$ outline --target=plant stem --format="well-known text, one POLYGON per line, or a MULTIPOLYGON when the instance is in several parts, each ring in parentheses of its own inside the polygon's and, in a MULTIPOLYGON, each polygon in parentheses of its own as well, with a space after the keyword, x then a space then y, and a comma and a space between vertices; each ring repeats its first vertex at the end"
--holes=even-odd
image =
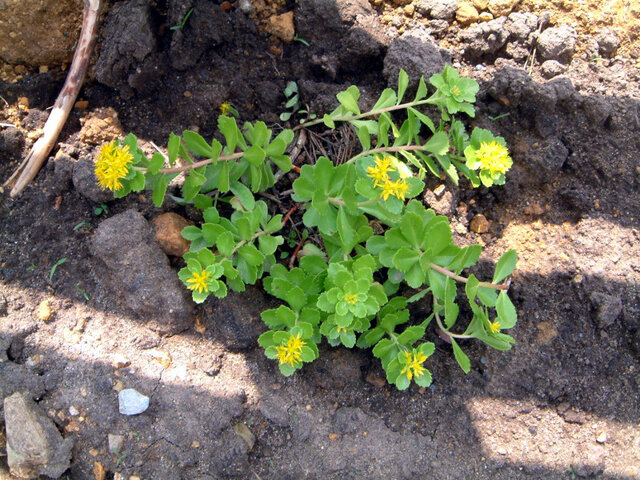
MULTIPOLYGON (((349 116, 340 116, 332 117, 332 121, 352 121, 361 119, 367 117, 377 115, 384 113, 418 106, 434 102, 429 98, 424 100, 408 102, 401 104, 379 109, 373 110, 366 112, 349 116)), ((305 122, 294 128, 294 130, 308 127, 325 122, 323 118, 319 118, 309 122, 305 122)))
POLYGON ((465 339, 475 338, 474 336, 468 335, 456 334, 452 333, 445 328, 441 321, 440 317, 437 312, 434 311, 436 321, 438 325, 438 326, 442 332, 452 338, 465 339))
POLYGON ((242 157, 245 152, 238 152, 233 154, 224 156, 220 156, 216 159, 211 159, 211 158, 199 161, 192 164, 180 166, 180 167, 164 168, 157 171, 160 173, 175 173, 182 172, 188 170, 192 168, 198 168, 212 163, 215 161, 224 161, 235 160, 242 157))
MULTIPOLYGON (((467 283, 468 279, 454 273, 450 271, 445 268, 435 264, 436 263, 431 263, 429 267, 455 280, 463 283, 467 283)), ((506 284, 495 284, 487 282, 479 282, 478 286, 484 288, 488 288, 496 290, 502 290, 507 291, 510 285, 506 284)))

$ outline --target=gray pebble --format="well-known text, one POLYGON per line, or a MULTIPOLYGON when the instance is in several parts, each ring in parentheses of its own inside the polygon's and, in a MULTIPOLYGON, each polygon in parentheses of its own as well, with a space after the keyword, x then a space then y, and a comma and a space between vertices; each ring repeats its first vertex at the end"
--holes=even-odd
POLYGON ((133 389, 125 389, 120 392, 118 397, 119 401, 119 413, 126 415, 136 415, 145 412, 149 406, 149 397, 145 396, 133 389))

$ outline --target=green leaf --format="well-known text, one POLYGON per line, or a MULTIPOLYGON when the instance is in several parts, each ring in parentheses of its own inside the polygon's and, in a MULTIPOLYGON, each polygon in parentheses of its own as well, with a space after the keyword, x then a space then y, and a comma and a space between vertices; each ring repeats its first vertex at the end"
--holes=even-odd
POLYGON ((429 117, 415 109, 410 107, 408 110, 420 120, 423 124, 427 126, 432 133, 436 133, 436 128, 433 122, 429 117))
POLYGON ((134 177, 130 182, 130 187, 133 192, 139 192, 143 190, 145 186, 146 181, 145 176, 142 172, 138 171, 137 170, 134 177))
POLYGON ((148 172, 152 174, 157 174, 160 169, 164 166, 165 158, 161 153, 157 152, 153 154, 153 155, 149 163, 148 172))
POLYGON ((452 337, 451 339, 452 345, 455 358, 461 368, 465 373, 469 373, 471 366, 470 361, 468 357, 462 350, 458 345, 456 341, 452 337))
POLYGON ((195 226, 186 226, 181 232, 182 236, 187 240, 192 241, 197 239, 201 237, 202 233, 201 229, 195 226))
POLYGON ((517 318, 517 313, 515 308, 506 291, 501 291, 498 296, 496 303, 496 311, 498 315, 500 324, 502 328, 506 329, 511 328, 516 324, 517 318))
POLYGON ((337 221, 338 234, 339 234, 341 242, 346 253, 349 254, 356 242, 356 231, 353 225, 352 217, 347 214, 344 207, 340 206, 338 210, 337 221))
POLYGON ((235 118, 230 116, 222 115, 218 117, 218 127, 220 131, 224 136, 226 141, 226 148, 229 154, 234 152, 239 140, 241 133, 237 126, 235 118))
POLYGON ((279 237, 274 237, 266 235, 262 235, 258 237, 258 242, 260 251, 265 255, 270 255, 274 253, 279 245, 283 243, 282 237, 278 236, 279 237))
POLYGON ((357 135, 364 151, 369 150, 371 146, 371 140, 369 132, 366 126, 360 126, 357 130, 357 135))
POLYGON ((425 387, 425 388, 430 386, 432 382, 432 376, 430 372, 430 371, 425 369, 424 373, 420 376, 418 376, 414 377, 414 379, 415 383, 421 387, 425 387))
POLYGON ((201 187, 204 183, 206 181, 206 177, 197 169, 191 169, 191 170, 184 183, 182 189, 184 200, 188 202, 194 199, 199 192, 201 187))
POLYGON ((414 101, 418 101, 424 99, 426 96, 428 92, 424 77, 421 77, 419 81, 419 82, 416 94, 414 101))
POLYGON ((167 148, 168 152, 169 162, 170 166, 174 165, 178 155, 181 143, 180 137, 174 134, 175 133, 170 133, 170 135, 167 148))
POLYGON ((445 155, 449 150, 449 137, 447 133, 441 131, 436 133, 424 144, 424 149, 429 152, 439 155, 445 155))
POLYGON ((226 231, 219 235, 216 241, 216 245, 221 254, 226 257, 230 257, 235 247, 235 242, 232 233, 228 231, 226 231))
POLYGON ((478 287, 480 282, 475 275, 471 274, 468 278, 468 280, 465 286, 465 292, 470 302, 474 301, 477 295, 478 287))
POLYGON ((250 211, 254 209, 255 205, 255 201, 254 197, 252 193, 245 185, 240 182, 233 182, 230 186, 231 191, 240 201, 245 209, 250 211))
POLYGON ((229 191, 230 187, 230 166, 228 161, 223 161, 225 162, 221 162, 221 167, 218 179, 218 189, 221 193, 225 193, 229 191))
POLYGON ((335 128, 335 124, 333 119, 332 118, 329 114, 325 114, 323 117, 323 123, 329 128, 333 129, 335 128))
POLYGON ((409 81, 409 77, 406 71, 401 68, 399 72, 398 79, 398 89, 397 100, 396 104, 400 104, 408 85, 409 81))
POLYGON ((498 261, 496 265, 492 283, 497 283, 501 281, 511 274, 514 270, 516 266, 517 260, 517 252, 514 250, 506 251, 498 261))
POLYGON ((421 326, 412 326, 406 328, 403 333, 398 336, 397 340, 400 344, 408 347, 412 347, 414 343, 424 336, 425 332, 425 328, 421 326))
POLYGON ((165 197, 168 184, 168 180, 166 176, 162 175, 159 178, 153 190, 152 197, 153 204, 157 207, 161 207, 163 203, 165 197))
POLYGON ((213 149, 203 137, 197 133, 189 130, 185 130, 182 135, 185 146, 194 154, 202 157, 211 158, 215 156, 213 149))
POLYGON ((386 108, 392 106, 396 104, 396 94, 394 90, 390 88, 385 88, 381 94, 378 100, 372 109, 373 110, 377 110, 386 108))
POLYGON ((255 246, 250 244, 246 244, 238 249, 238 255, 244 258, 249 265, 256 266, 261 266, 264 262, 265 257, 255 246))
POLYGON ((356 114, 360 114, 360 110, 357 102, 357 98, 354 97, 354 91, 350 88, 337 94, 336 97, 342 106, 348 111, 356 114))
POLYGON ((396 377, 395 383, 396 387, 400 390, 405 390, 409 387, 411 382, 406 375, 402 374, 401 374, 396 377))
POLYGON ((244 152, 243 158, 248 161, 252 165, 257 166, 261 165, 266 157, 266 153, 261 147, 257 145, 253 145, 244 152))
POLYGON ((407 247, 401 247, 396 253, 393 258, 393 265, 399 270, 405 273, 407 272, 415 265, 419 262, 420 258, 419 254, 414 250, 407 247))

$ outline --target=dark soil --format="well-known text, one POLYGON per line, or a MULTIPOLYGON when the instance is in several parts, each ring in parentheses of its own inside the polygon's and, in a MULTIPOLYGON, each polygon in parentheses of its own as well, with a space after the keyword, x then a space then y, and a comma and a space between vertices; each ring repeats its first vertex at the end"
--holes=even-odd
MULTIPOLYGON (((74 164, 92 157, 105 136, 87 139, 87 111, 75 108, 60 138, 59 152, 18 199, 0 198, 0 394, 5 397, 17 390, 29 390, 65 435, 76 439, 68 479, 93 479, 97 461, 107 472, 107 478, 160 480, 195 479, 566 479, 575 478, 640 479, 640 191, 640 100, 637 68, 616 58, 597 63, 574 58, 569 74, 544 81, 537 66, 530 76, 502 47, 480 58, 426 43, 430 57, 459 63, 459 69, 480 82, 476 118, 468 123, 506 137, 515 162, 504 187, 474 190, 447 184, 445 196, 425 195, 429 205, 450 217, 459 244, 480 243, 486 246, 477 274, 487 276, 499 255, 514 247, 521 257, 509 291, 520 315, 511 352, 497 352, 475 342, 464 346, 473 362, 468 376, 459 369, 448 346, 430 329, 426 335, 437 344, 437 354, 429 360, 435 383, 427 390, 414 386, 402 393, 384 383, 384 372, 370 352, 322 347, 320 360, 286 379, 255 342, 262 329, 258 312, 278 304, 259 287, 196 307, 190 327, 165 337, 155 332, 149 318, 132 313, 117 275, 105 275, 104 262, 89 252, 96 227, 106 219, 133 208, 150 221, 162 211, 173 211, 198 222, 197 212, 168 201, 161 210, 154 207, 147 193, 120 200, 92 201, 72 181, 74 164), (150 409, 134 418, 118 414, 117 391, 131 387, 151 397, 150 409), (470 221, 480 213, 489 220, 489 231, 481 235, 469 230, 470 221), (126 443, 118 455, 108 451, 107 434, 123 434, 126 443), (38 306, 48 299, 54 314, 46 322, 37 317, 38 306), (62 258, 68 259, 51 275, 51 267, 62 258), (102 202, 108 210, 95 213, 102 202)), ((367 1, 301 0, 280 5, 278 13, 294 9, 298 34, 311 44, 278 42, 233 3, 231 10, 208 0, 166 1, 123 0, 109 7, 95 57, 95 69, 80 94, 94 113, 114 108, 125 132, 134 132, 145 144, 165 145, 169 133, 194 128, 206 137, 214 134, 219 105, 229 101, 245 120, 262 119, 275 129, 285 105, 284 86, 293 79, 299 84, 302 101, 319 114, 335 106, 334 94, 351 83, 360 86, 365 99, 374 99, 387 84, 389 37, 367 1), (170 30, 192 6, 195 12, 182 30, 170 30)), ((14 84, 0 83, 6 115, 20 121, 21 129, 0 129, 0 179, 7 179, 30 145, 23 132, 40 128, 64 78, 60 73, 31 74, 14 84), (16 108, 18 97, 28 97, 29 108, 16 108)), ((340 135, 324 144, 335 156, 349 137, 340 135)), ((455 28, 434 35, 435 43, 455 43, 455 28)), ((293 174, 286 176, 270 194, 276 196, 290 188, 293 174)), ((9 478, 0 433, 0 478, 9 478)), ((314 144, 308 143, 297 163, 313 161, 314 144)), ((284 214, 291 204, 270 202, 271 211, 284 214)), ((430 179, 431 190, 443 182, 430 179)), ((176 272, 181 259, 171 258, 176 272)))

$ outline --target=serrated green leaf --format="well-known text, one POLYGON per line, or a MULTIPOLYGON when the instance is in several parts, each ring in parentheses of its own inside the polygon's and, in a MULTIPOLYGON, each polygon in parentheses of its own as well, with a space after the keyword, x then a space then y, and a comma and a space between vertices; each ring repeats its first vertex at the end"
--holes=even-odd
POLYGON ((168 184, 168 180, 166 176, 162 175, 158 180, 153 190, 152 197, 153 204, 157 207, 161 207, 163 203, 165 197, 168 184))
POLYGON ((436 133, 424 144, 424 150, 439 155, 445 155, 449 150, 449 137, 447 133, 441 131, 436 133))
POLYGON ((514 250, 510 250, 505 252, 498 261, 496 265, 492 283, 498 283, 500 282, 512 273, 515 269, 517 261, 517 252, 514 250))
POLYGON ((254 245, 250 244, 246 244, 238 249, 238 255, 245 259, 248 264, 256 267, 260 266, 264 263, 265 257, 254 245))
POLYGON ((471 366, 470 361, 468 357, 462 350, 458 345, 456 341, 451 337, 452 348, 453 347, 454 356, 459 365, 464 372, 465 373, 469 373, 471 366))
POLYGON ((396 104, 400 104, 408 85, 409 81, 409 77, 406 71, 401 68, 399 72, 398 79, 398 88, 397 99, 396 104))
POLYGON ((197 133, 189 130, 185 130, 182 134, 183 141, 185 146, 194 154, 202 157, 211 158, 215 156, 213 149, 203 137, 197 133))

